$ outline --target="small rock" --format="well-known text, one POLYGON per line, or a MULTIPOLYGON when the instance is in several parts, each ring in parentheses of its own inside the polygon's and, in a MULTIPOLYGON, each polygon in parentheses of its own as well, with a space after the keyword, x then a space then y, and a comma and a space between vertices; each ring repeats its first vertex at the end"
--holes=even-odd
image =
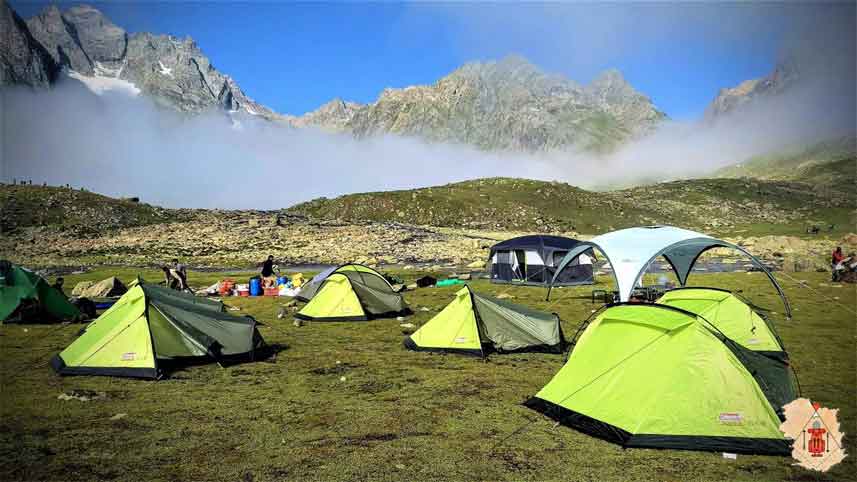
POLYGON ((465 267, 475 269, 480 269, 485 267, 485 261, 479 260, 470 263, 465 267))
POLYGON ((423 307, 425 306, 421 307, 420 306, 419 311, 427 312, 431 310, 427 307, 423 307))
POLYGON ((406 469, 405 465, 401 464, 395 464, 395 468, 399 470, 404 470, 406 469))
POLYGON ((511 299, 515 297, 507 293, 502 293, 496 296, 497 299, 511 299))
POLYGON ((294 326, 297 327, 302 327, 303 325, 303 321, 299 319, 295 319, 293 323, 294 326))
POLYGON ((341 376, 339 380, 341 381, 339 382, 344 382, 346 381, 346 377, 345 376, 341 376))
POLYGON ((403 323, 399 325, 401 326, 399 327, 406 328, 413 328, 416 326, 412 323, 403 323))
POLYGON ((128 415, 125 413, 117 413, 117 414, 111 417, 110 416, 110 420, 119 420, 126 417, 128 415))
POLYGON ((412 265, 407 265, 403 267, 403 270, 413 270, 414 268, 414 266, 412 265))
POLYGON ((57 398, 64 401, 73 400, 79 400, 77 401, 85 402, 107 398, 107 394, 104 392, 97 392, 89 390, 72 390, 69 392, 60 394, 57 398))
POLYGON ((472 278, 470 273, 465 274, 459 275, 456 277, 460 280, 471 280, 471 278, 472 278))
POLYGON ((405 320, 406 318, 402 316, 399 316, 395 319, 400 322, 406 321, 405 320))

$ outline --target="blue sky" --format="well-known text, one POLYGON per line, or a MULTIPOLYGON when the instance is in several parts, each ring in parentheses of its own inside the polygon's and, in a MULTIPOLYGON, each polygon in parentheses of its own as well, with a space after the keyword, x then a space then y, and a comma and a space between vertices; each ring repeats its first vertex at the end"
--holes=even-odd
MULTIPOLYGON (((800 32, 813 28, 819 15, 853 15, 853 4, 840 4, 833 8, 816 4, 691 4, 669 3, 625 4, 460 4, 328 3, 188 2, 89 2, 129 32, 145 31, 193 37, 218 69, 234 77, 248 95, 282 113, 301 114, 337 97, 360 102, 372 102, 383 88, 432 83, 467 61, 495 59, 518 53, 545 70, 586 84, 605 68, 618 68, 632 84, 674 119, 689 119, 699 116, 720 88, 770 73, 784 46, 800 40, 800 32)), ((38 13, 49 3, 14 0, 11 4, 24 19, 38 13)), ((78 3, 59 3, 60 9, 78 3)))

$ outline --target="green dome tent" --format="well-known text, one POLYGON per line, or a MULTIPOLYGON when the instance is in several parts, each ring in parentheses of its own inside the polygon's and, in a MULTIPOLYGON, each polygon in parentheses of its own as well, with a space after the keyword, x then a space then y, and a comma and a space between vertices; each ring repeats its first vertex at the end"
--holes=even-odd
POLYGON ((0 322, 4 323, 17 322, 56 322, 64 320, 75 319, 81 316, 80 311, 67 300, 65 296, 50 285, 46 280, 29 270, 16 266, 5 260, 0 260, 0 322))
POLYGON ((714 288, 693 288, 676 289, 668 292, 658 300, 658 303, 679 308, 696 314, 714 327, 725 337, 751 351, 765 357, 752 357, 742 361, 754 373, 766 395, 780 416, 783 416, 782 407, 796 398, 796 391, 792 381, 788 356, 776 331, 767 321, 736 295, 728 291, 714 288))
POLYGON ((410 311, 401 295, 393 291, 392 286, 380 273, 368 267, 357 264, 347 264, 332 270, 328 270, 315 277, 302 289, 297 298, 310 301, 295 315, 299 319, 319 321, 357 321, 389 316, 396 316, 410 311))
POLYGON ((425 351, 454 352, 484 356, 486 348, 501 352, 526 351, 544 351, 562 353, 565 342, 558 316, 537 311, 490 297, 474 293, 468 285, 457 292, 454 299, 444 309, 411 335, 405 338, 404 346, 410 350, 425 351))
POLYGON ((714 325, 727 337, 747 348, 756 351, 773 354, 783 357, 787 357, 781 341, 774 328, 761 316, 735 294, 727 290, 712 288, 689 287, 671 290, 658 299, 657 303, 676 307, 695 313, 714 325))
POLYGON ((110 308, 88 326, 80 337, 52 359, 51 364, 55 371, 62 375, 101 375, 143 378, 159 378, 163 375, 162 364, 191 359, 210 358, 218 362, 236 357, 253 358, 255 351, 265 345, 256 327, 256 322, 251 316, 237 317, 224 312, 223 304, 138 281, 110 308))
POLYGON ((790 444, 779 430, 780 419, 761 385, 768 381, 758 378, 751 367, 753 363, 764 363, 765 356, 747 349, 726 337, 708 322, 691 312, 666 305, 652 304, 618 304, 603 310, 584 330, 562 369, 525 405, 577 430, 627 447, 661 448, 776 455, 789 455, 790 444))

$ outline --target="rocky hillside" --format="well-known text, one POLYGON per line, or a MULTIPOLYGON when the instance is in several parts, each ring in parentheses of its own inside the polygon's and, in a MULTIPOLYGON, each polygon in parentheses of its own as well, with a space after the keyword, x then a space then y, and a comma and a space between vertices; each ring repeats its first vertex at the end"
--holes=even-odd
POLYGON ((463 266, 485 260, 487 247, 502 239, 533 232, 583 237, 628 226, 659 223, 674 224, 719 235, 753 248, 754 253, 783 262, 783 252, 795 258, 791 265, 809 258, 821 264, 832 243, 842 239, 850 251, 857 240, 853 232, 855 206, 842 198, 821 196, 803 184, 729 179, 675 182, 609 193, 589 192, 563 184, 517 179, 483 179, 424 189, 355 195, 329 200, 319 200, 279 211, 177 210, 154 207, 131 200, 121 200, 66 188, 0 185, 0 257, 34 267, 114 264, 152 267, 177 256, 196 267, 250 267, 272 253, 281 264, 339 263, 358 260, 365 263, 463 266), (808 235, 805 228, 814 224, 823 228, 819 236, 808 235), (837 223, 833 231, 828 230, 829 223, 837 223))
POLYGON ((0 0, 0 86, 12 84, 21 84, 36 87, 46 87, 56 80, 59 70, 57 65, 42 45, 33 38, 25 22, 10 8, 5 0, 0 0))
POLYGON ((769 97, 783 92, 792 86, 798 79, 798 69, 794 58, 778 63, 770 74, 762 78, 743 81, 737 86, 730 88, 723 88, 708 107, 704 115, 706 120, 714 122, 728 113, 734 112, 749 105, 755 100, 769 97))
POLYGON ((0 184, 0 234, 10 235, 32 227, 42 227, 61 232, 68 231, 78 235, 97 235, 106 231, 132 226, 144 226, 152 224, 189 219, 192 215, 190 210, 175 210, 156 207, 130 200, 116 199, 93 193, 69 188, 25 185, 12 186, 0 184))
POLYGON ((359 138, 388 133, 415 137, 434 142, 451 142, 473 145, 486 150, 498 149, 536 151, 573 147, 589 150, 607 150, 651 130, 666 116, 654 106, 649 98, 638 92, 615 70, 607 71, 589 85, 582 86, 568 79, 544 73, 521 57, 513 56, 497 62, 467 64, 431 85, 384 90, 375 103, 360 105, 336 100, 296 120, 299 125, 313 125, 328 129, 351 132, 359 138))
POLYGON ((718 177, 731 178, 749 177, 763 179, 797 181, 811 184, 820 190, 831 190, 854 194, 857 187, 857 136, 847 136, 822 142, 806 147, 794 148, 775 154, 751 158, 744 162, 723 168, 713 174, 718 177))
POLYGON ((757 234, 799 234, 812 225, 838 225, 837 232, 844 230, 853 222, 855 205, 853 197, 843 193, 816 192, 810 185, 800 183, 738 179, 706 179, 679 181, 608 192, 590 192, 567 184, 507 178, 490 178, 420 189, 347 195, 332 199, 319 199, 294 206, 289 212, 314 218, 347 222, 367 221, 384 222, 394 221, 428 226, 449 226, 476 229, 548 232, 561 231, 597 233, 625 227, 653 224, 672 224, 724 235, 733 235, 737 232, 757 234))
POLYGON ((255 102, 246 95, 231 77, 218 71, 192 39, 146 33, 129 33, 91 6, 81 4, 61 12, 54 4, 24 23, 6 2, 2 0, 0 4, 0 20, 3 26, 1 66, 3 71, 0 85, 17 84, 45 87, 56 81, 58 70, 65 69, 74 77, 89 85, 102 85, 106 82, 124 81, 163 105, 190 113, 197 113, 214 108, 260 116, 273 120, 284 119, 268 108, 255 102))

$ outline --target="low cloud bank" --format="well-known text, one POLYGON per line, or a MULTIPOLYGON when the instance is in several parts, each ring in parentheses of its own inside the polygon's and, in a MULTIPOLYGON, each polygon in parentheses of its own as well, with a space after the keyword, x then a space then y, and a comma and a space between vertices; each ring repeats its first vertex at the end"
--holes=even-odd
POLYGON ((627 185, 636 181, 654 181, 706 175, 718 168, 760 155, 857 132, 855 109, 855 47, 839 28, 805 41, 792 57, 799 79, 785 91, 760 98, 715 121, 666 122, 653 133, 605 156, 569 151, 540 154, 485 152, 466 146, 428 144, 418 140, 387 135, 358 141, 347 134, 330 134, 311 129, 292 129, 243 114, 235 118, 219 112, 191 117, 156 105, 151 99, 121 90, 107 90, 97 96, 76 80, 67 78, 48 92, 9 87, 0 92, 3 118, 0 180, 29 179, 38 184, 71 185, 115 196, 139 196, 147 202, 173 207, 244 208, 275 209, 317 197, 356 192, 421 187, 474 178, 500 176, 564 181, 582 187, 627 185))
POLYGON ((70 78, 46 93, 14 88, 4 91, 3 180, 29 179, 38 184, 71 185, 115 196, 139 196, 148 202, 174 207, 203 207, 275 209, 320 196, 333 196, 345 193, 426 186, 486 176, 507 176, 549 179, 554 168, 545 160, 490 154, 462 146, 430 145, 417 140, 388 136, 359 141, 346 134, 330 134, 311 129, 292 129, 246 115, 231 118, 221 112, 190 117, 155 105, 150 99, 109 91, 97 96, 70 78))

